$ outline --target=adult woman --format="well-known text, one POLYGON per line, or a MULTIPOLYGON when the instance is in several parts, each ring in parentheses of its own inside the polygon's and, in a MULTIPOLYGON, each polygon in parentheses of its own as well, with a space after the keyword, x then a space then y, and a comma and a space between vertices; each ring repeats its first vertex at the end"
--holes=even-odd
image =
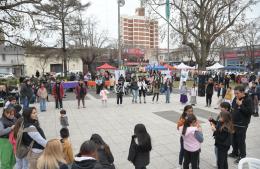
POLYGON ((66 161, 64 160, 63 153, 62 145, 59 139, 53 139, 48 141, 42 155, 39 158, 37 162, 37 169, 68 169, 68 166, 66 165, 66 161))
POLYGON ((45 135, 43 131, 40 126, 37 115, 37 111, 35 107, 30 107, 23 110, 24 125, 24 129, 27 129, 27 132, 24 132, 22 137, 22 141, 24 145, 29 146, 33 146, 28 154, 29 168, 30 169, 36 169, 37 167, 36 168, 37 161, 40 156, 42 153, 47 142, 45 138, 45 135))
POLYGON ((213 93, 214 83, 212 78, 209 78, 208 83, 206 89, 206 107, 210 107, 211 106, 213 93))
MULTIPOLYGON (((16 155, 16 151, 17 143, 16 141, 18 136, 18 132, 23 122, 23 118, 20 118, 16 121, 15 126, 13 130, 13 140, 10 136, 9 134, 9 140, 11 139, 11 141, 10 141, 13 145, 13 149, 15 154, 16 155)), ((19 158, 16 156, 16 162, 15 169, 28 169, 28 161, 26 157, 22 158, 19 158)))
POLYGON ((153 83, 153 97, 152 101, 154 104, 155 95, 157 97, 156 100, 157 104, 158 102, 160 89, 160 85, 159 80, 155 80, 153 83))
POLYGON ((113 163, 114 162, 114 158, 111 151, 110 150, 109 146, 104 142, 101 136, 97 134, 93 134, 90 139, 92 141, 97 145, 97 151, 98 159, 100 163, 103 167, 105 169, 115 169, 115 167, 113 163))
POLYGON ((134 134, 132 137, 131 144, 129 150, 128 160, 132 162, 135 167, 135 169, 146 169, 146 167, 150 162, 150 152, 152 148, 150 135, 148 133, 144 125, 142 124, 137 124, 134 129, 134 134))
POLYGON ((164 89, 166 97, 166 103, 170 103, 170 94, 172 91, 172 84, 169 78, 167 78, 164 86, 164 89))
POLYGON ((137 103, 138 91, 139 88, 137 82, 136 78, 135 77, 133 78, 132 79, 130 87, 132 91, 132 103, 137 103))
POLYGON ((37 92, 37 96, 39 97, 40 107, 40 111, 42 112, 46 111, 46 102, 48 95, 47 91, 43 83, 42 83, 40 87, 37 92))
POLYGON ((76 97, 78 101, 78 108, 80 108, 80 102, 82 99, 83 108, 85 108, 85 100, 84 100, 87 93, 87 90, 85 85, 84 84, 83 80, 80 80, 78 85, 75 90, 76 94, 76 97))
POLYGON ((145 78, 139 78, 139 80, 137 84, 138 84, 139 90, 139 102, 142 103, 141 101, 141 97, 143 94, 144 99, 144 103, 146 103, 146 101, 145 96, 146 98, 147 85, 145 81, 145 78))
POLYGON ((15 125, 16 119, 14 115, 15 114, 15 110, 12 108, 8 108, 6 109, 5 109, 0 120, 0 159, 1 169, 13 169, 15 162, 15 158, 12 145, 9 141, 9 135, 12 130, 13 130, 15 125))

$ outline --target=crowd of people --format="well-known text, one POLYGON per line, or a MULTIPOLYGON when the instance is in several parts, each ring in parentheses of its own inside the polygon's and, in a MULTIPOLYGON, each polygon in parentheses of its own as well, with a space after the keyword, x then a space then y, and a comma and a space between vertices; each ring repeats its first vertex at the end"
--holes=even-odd
MULTIPOLYGON (((41 82, 38 88, 33 87, 31 79, 25 79, 21 85, 20 94, 21 106, 15 97, 9 97, 5 105, 0 122, 0 164, 3 169, 45 169, 115 169, 113 154, 109 146, 99 134, 93 134, 90 138, 82 144, 78 153, 74 156, 72 145, 69 140, 70 135, 69 130, 69 120, 65 109, 63 109, 63 100, 65 92, 62 82, 58 79, 48 88, 44 82, 41 82), (29 106, 33 99, 38 100, 41 113, 46 111, 46 103, 48 99, 48 93, 52 94, 55 100, 55 108, 60 110, 60 138, 48 140, 39 122, 37 108, 29 106)), ((258 108, 260 96, 260 83, 253 79, 246 85, 238 85, 233 89, 224 82, 217 82, 212 78, 209 77, 205 88, 206 98, 206 107, 210 107, 212 103, 212 97, 215 89, 217 92, 218 100, 216 109, 220 109, 217 119, 209 118, 210 125, 213 133, 212 135, 215 140, 216 168, 221 169, 228 169, 227 157, 236 158, 235 162, 238 163, 241 159, 246 157, 246 133, 252 116, 258 116, 258 108), (232 147, 232 153, 228 154, 230 147, 232 147)), ((180 100, 184 107, 184 110, 177 123, 177 129, 180 133, 179 168, 188 169, 190 165, 194 169, 198 169, 200 165, 200 158, 201 146, 204 140, 202 129, 193 110, 193 106, 197 104, 196 98, 198 94, 197 86, 195 82, 190 90, 184 81, 179 88, 180 100), (188 100, 188 94, 190 94, 190 104, 187 106, 188 100)), ((128 80, 121 75, 118 80, 108 87, 105 86, 101 76, 96 77, 96 94, 100 95, 103 104, 107 105, 108 94, 113 90, 116 94, 116 103, 121 105, 125 94, 126 82, 132 94, 132 103, 147 103, 146 96, 150 85, 152 92, 152 103, 159 100, 160 93, 165 93, 165 103, 170 103, 170 96, 173 86, 173 82, 171 78, 156 73, 152 78, 131 76, 128 80)), ((137 124, 134 128, 134 135, 132 136, 127 159, 133 164, 136 169, 145 169, 150 162, 150 153, 152 150, 152 139, 146 128, 143 124, 137 124)), ((75 94, 79 109, 81 101, 83 108, 86 108, 85 100, 88 90, 86 78, 80 78, 78 84, 75 89, 75 94)))

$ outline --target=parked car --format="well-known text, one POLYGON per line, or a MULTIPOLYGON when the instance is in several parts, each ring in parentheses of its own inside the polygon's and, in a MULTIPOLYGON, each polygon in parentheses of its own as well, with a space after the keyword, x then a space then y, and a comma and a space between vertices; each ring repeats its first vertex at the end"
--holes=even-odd
POLYGON ((6 79, 11 78, 15 78, 15 77, 13 73, 0 73, 0 79, 6 79))

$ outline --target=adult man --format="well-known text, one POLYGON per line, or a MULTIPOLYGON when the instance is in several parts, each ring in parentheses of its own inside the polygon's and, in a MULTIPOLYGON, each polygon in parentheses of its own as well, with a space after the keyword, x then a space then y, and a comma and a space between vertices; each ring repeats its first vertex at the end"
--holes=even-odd
POLYGON ((55 84, 53 85, 52 92, 53 97, 54 95, 55 101, 56 109, 60 108, 61 110, 63 107, 62 100, 64 96, 64 89, 62 84, 61 83, 59 79, 57 79, 55 84))
POLYGON ((29 107, 30 101, 32 99, 33 95, 33 91, 31 85, 31 81, 28 79, 27 78, 21 86, 20 94, 22 105, 23 103, 23 107, 29 107))
POLYGON ((245 93, 245 88, 242 86, 238 86, 234 88, 235 97, 232 103, 232 115, 234 126, 234 131, 233 140, 232 144, 233 150, 231 154, 229 154, 229 157, 237 158, 236 163, 238 163, 242 158, 246 157, 246 145, 245 141, 246 137, 246 133, 248 126, 250 122, 252 111, 252 102, 251 98, 247 95, 245 93))

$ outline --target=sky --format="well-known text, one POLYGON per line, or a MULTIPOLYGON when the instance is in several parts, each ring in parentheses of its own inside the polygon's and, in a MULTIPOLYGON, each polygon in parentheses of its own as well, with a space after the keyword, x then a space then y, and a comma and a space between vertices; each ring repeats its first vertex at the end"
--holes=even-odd
MULTIPOLYGON (((83 13, 85 16, 90 17, 88 16, 94 17, 99 21, 98 26, 99 30, 105 30, 108 32, 108 36, 111 38, 117 38, 117 30, 118 32, 117 23, 117 0, 80 0, 83 2, 81 3, 91 2, 91 6, 83 13)), ((121 15, 134 15, 135 13, 135 9, 140 6, 140 0, 125 0, 125 6, 121 7, 121 15)), ((248 10, 247 15, 248 19, 258 17, 260 16, 260 3, 257 4, 259 5, 252 7, 252 11, 248 10)), ((161 47, 166 47, 166 43, 162 43, 161 47)), ((159 22, 159 24, 163 24, 161 23, 159 22)))

